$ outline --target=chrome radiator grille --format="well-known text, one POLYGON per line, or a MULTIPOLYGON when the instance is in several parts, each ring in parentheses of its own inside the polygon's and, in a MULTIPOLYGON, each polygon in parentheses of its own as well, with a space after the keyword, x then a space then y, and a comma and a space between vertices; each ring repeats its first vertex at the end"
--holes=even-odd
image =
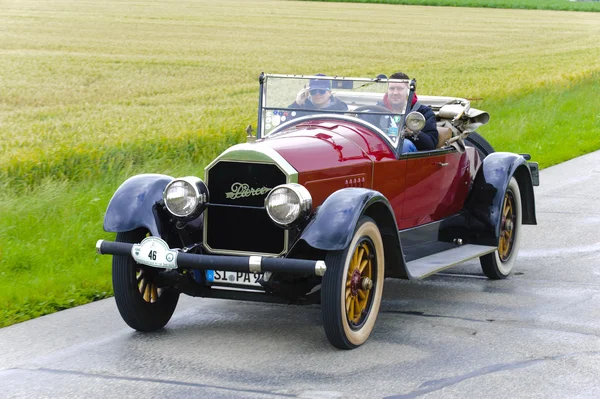
POLYGON ((280 184, 286 183, 286 176, 275 164, 227 161, 218 161, 208 172, 208 185, 210 196, 210 205, 205 214, 205 244, 208 250, 215 253, 259 253, 276 255, 285 252, 287 244, 285 230, 275 226, 268 216, 264 208, 264 201, 271 189, 280 184))

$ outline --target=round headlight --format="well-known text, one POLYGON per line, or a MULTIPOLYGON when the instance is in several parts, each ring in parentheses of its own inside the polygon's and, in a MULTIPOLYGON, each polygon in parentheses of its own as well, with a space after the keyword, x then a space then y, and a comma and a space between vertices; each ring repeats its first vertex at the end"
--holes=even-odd
POLYGON ((283 227, 289 227, 300 221, 306 217, 312 208, 312 198, 306 188, 299 184, 294 183, 277 186, 273 189, 265 199, 265 207, 270 218, 277 224, 283 227))
POLYGON ((406 120, 406 128, 412 131, 412 132, 416 132, 421 131, 424 127, 426 122, 425 118, 421 113, 417 112, 411 112, 407 115, 406 120))
POLYGON ((163 200, 168 211, 177 217, 184 218, 191 218, 199 216, 203 209, 203 205, 208 201, 208 191, 206 185, 201 179, 194 177, 186 177, 171 181, 166 187, 163 193, 163 200))

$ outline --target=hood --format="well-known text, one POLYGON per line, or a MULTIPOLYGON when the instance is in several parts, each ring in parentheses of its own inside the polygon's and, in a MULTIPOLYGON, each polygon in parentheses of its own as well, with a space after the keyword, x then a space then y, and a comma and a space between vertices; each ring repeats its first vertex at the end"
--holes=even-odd
POLYGON ((371 160, 357 144, 347 138, 324 127, 322 126, 298 128, 276 136, 259 141, 257 145, 269 147, 282 156, 286 161, 300 173, 316 170, 329 170, 339 167, 346 167, 354 164, 371 163, 371 160))
POLYGON ((357 144, 337 133, 333 132, 323 124, 319 126, 308 126, 301 128, 294 127, 287 132, 283 132, 274 137, 269 137, 253 143, 244 143, 233 146, 222 153, 207 166, 205 171, 221 160, 226 161, 269 163, 276 163, 293 181, 298 182, 298 174, 314 172, 322 176, 333 175, 338 176, 339 172, 334 169, 339 168, 345 168, 373 163, 371 159, 357 144))

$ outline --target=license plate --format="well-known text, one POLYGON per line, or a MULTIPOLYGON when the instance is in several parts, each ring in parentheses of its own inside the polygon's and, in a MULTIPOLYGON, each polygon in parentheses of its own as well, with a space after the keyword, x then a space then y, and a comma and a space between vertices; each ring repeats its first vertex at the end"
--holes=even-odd
POLYGON ((263 276, 263 273, 235 272, 229 271, 206 270, 206 280, 214 284, 219 285, 223 284, 232 285, 256 287, 263 288, 259 283, 260 278, 263 276))
POLYGON ((157 268, 172 269, 177 269, 177 263, 176 263, 178 251, 169 249, 168 244, 160 238, 150 236, 152 237, 147 237, 139 244, 134 244, 131 251, 132 256, 137 263, 157 268))

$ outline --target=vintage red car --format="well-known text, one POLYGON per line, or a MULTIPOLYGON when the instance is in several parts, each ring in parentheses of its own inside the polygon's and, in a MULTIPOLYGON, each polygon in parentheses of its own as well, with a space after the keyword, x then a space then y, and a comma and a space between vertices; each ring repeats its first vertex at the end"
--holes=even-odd
POLYGON ((125 322, 135 330, 150 331, 164 327, 174 312, 180 293, 194 296, 297 304, 320 303, 326 336, 333 346, 347 350, 362 345, 372 332, 380 306, 385 278, 420 279, 472 258, 479 258, 484 275, 494 280, 507 277, 515 265, 523 224, 536 224, 533 186, 538 184, 538 170, 527 154, 496 152, 474 129, 489 121, 488 113, 472 108, 465 98, 417 96, 415 80, 352 78, 261 74, 257 140, 229 148, 206 167, 204 178, 145 174, 132 177, 120 186, 109 203, 103 229, 117 233, 116 242, 99 241, 96 248, 100 254, 113 254, 113 287, 117 306, 125 322), (437 141, 434 148, 409 152, 407 144, 417 143, 426 123, 424 114, 415 110, 426 104, 433 111, 437 141), (395 106, 388 107, 393 86, 406 87, 395 106))

